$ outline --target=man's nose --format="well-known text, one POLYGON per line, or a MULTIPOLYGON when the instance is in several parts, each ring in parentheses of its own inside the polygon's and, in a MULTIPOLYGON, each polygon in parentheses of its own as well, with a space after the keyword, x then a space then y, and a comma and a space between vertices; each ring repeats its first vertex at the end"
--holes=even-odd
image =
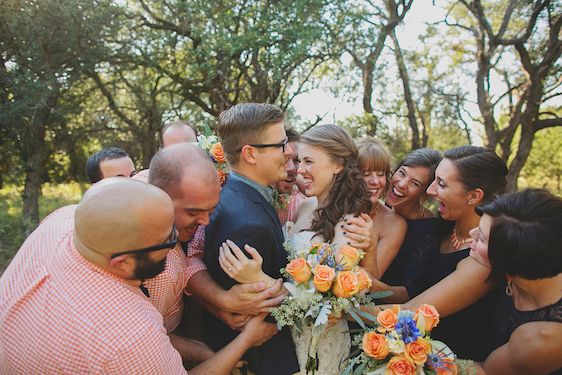
POLYGON ((208 225, 210 221, 209 216, 210 218, 210 212, 208 211, 204 211, 198 214, 197 223, 201 225, 208 225))

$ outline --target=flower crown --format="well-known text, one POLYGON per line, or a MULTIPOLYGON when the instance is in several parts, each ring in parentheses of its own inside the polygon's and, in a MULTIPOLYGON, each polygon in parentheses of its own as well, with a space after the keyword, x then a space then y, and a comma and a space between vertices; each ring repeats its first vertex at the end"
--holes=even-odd
POLYGON ((226 182, 230 169, 226 160, 222 146, 217 136, 212 134, 211 129, 205 124, 205 135, 197 135, 197 146, 206 152, 209 156, 213 162, 218 174, 220 181, 221 187, 226 182))

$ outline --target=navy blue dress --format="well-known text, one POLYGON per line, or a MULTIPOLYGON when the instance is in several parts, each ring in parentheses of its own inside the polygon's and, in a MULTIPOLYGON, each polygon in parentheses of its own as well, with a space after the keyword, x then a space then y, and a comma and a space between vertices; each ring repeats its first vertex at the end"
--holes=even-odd
MULTIPOLYGON (((493 349, 492 319, 494 306, 494 301, 497 297, 497 291, 492 291, 475 303, 460 311, 447 317, 442 317, 437 327, 432 330, 431 337, 446 343, 459 358, 484 361, 493 349)), ((437 253, 430 261, 426 270, 425 289, 433 286, 453 272, 460 261, 469 255, 469 249, 463 249, 454 252, 445 254, 437 253)))
POLYGON ((423 280, 425 275, 424 272, 428 267, 430 261, 438 252, 440 241, 438 230, 439 219, 435 218, 426 218, 414 220, 406 219, 407 225, 407 231, 403 242, 398 253, 393 261, 380 280, 391 286, 404 286, 408 292, 409 298, 413 298, 424 290, 423 280))
MULTIPOLYGON (((498 297, 497 306, 493 320, 494 324, 494 349, 506 344, 509 340, 513 332, 520 326, 526 323, 540 321, 555 322, 562 323, 562 299, 551 305, 547 306, 531 311, 520 311, 514 306, 512 298, 502 293, 498 297)), ((562 367, 551 374, 556 375, 562 375, 562 367)))

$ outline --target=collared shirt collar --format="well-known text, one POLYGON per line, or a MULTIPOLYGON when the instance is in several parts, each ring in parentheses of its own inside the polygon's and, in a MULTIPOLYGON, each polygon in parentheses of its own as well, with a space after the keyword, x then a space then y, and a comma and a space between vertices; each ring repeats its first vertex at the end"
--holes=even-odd
POLYGON ((270 204, 274 205, 274 192, 277 192, 270 186, 266 186, 237 173, 231 170, 229 177, 230 178, 244 183, 248 185, 258 191, 270 204))

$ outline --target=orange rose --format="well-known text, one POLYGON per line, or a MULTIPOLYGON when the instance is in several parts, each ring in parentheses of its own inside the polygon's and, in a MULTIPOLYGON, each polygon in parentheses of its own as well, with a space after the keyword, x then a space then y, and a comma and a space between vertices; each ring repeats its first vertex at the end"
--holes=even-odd
POLYGON ((413 361, 417 365, 421 365, 425 363, 427 359, 427 355, 431 349, 431 345, 427 341, 420 337, 418 337, 416 341, 412 342, 413 343, 406 344, 406 351, 405 351, 407 358, 413 361))
POLYGON ((393 309, 385 309, 377 314, 377 322, 381 325, 376 329, 383 333, 394 329, 397 322, 397 312, 393 309))
POLYGON ((434 327, 438 325, 439 321, 439 314, 434 306, 426 304, 422 304, 418 309, 415 316, 416 323, 420 314, 424 318, 425 326, 425 331, 427 332, 431 331, 434 327))
POLYGON ((310 267, 304 258, 299 257, 294 259, 287 265, 286 270, 293 278, 297 283, 301 283, 305 282, 309 280, 311 276, 311 271, 310 267))
POLYGON ((381 360, 387 357, 389 353, 389 349, 387 343, 387 341, 384 335, 373 332, 368 332, 363 336, 362 345, 363 350, 365 354, 373 358, 381 360))
POLYGON ((387 364, 386 370, 387 370, 386 374, 395 375, 415 375, 416 371, 416 367, 414 363, 403 357, 399 356, 393 356, 387 364))
POLYGON ((342 269, 347 271, 351 269, 358 264, 361 258, 361 254, 359 250, 350 246, 345 245, 340 247, 339 251, 336 256, 336 262, 340 265, 342 269))
POLYGON ((341 271, 336 275, 334 284, 332 290, 333 294, 338 297, 343 298, 347 298, 352 296, 359 291, 359 282, 357 277, 354 272, 348 271, 341 271))
POLYGON ((210 149, 210 153, 214 160, 220 163, 220 162, 224 162, 226 161, 223 149, 221 144, 219 143, 214 143, 210 149))
POLYGON ((314 277, 313 282, 317 291, 324 292, 328 291, 331 287, 335 276, 335 270, 329 266, 323 265, 317 265, 314 270, 314 277))
POLYGON ((367 292, 371 288, 372 282, 372 281, 369 275, 365 269, 361 267, 357 266, 354 270, 358 278, 359 284, 359 291, 362 292, 367 292))

